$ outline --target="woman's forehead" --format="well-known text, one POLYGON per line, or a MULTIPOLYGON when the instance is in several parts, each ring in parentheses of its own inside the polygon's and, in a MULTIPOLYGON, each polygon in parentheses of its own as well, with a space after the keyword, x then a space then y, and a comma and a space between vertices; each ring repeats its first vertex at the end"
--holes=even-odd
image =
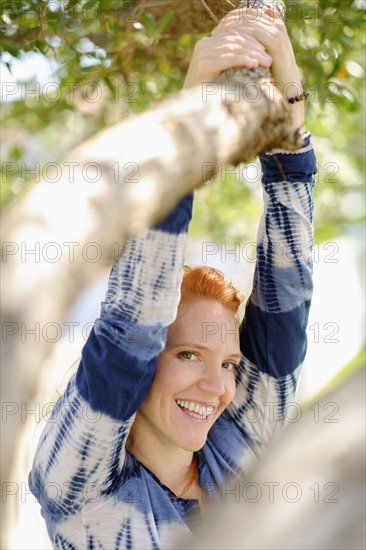
POLYGON ((174 323, 170 326, 168 336, 169 344, 176 345, 175 342, 184 341, 191 342, 195 341, 200 344, 204 344, 216 340, 224 342, 229 341, 238 341, 239 325, 234 314, 230 309, 211 299, 190 299, 180 304, 177 317, 174 323))
POLYGON ((190 297, 182 300, 178 308, 177 317, 176 321, 184 322, 184 318, 188 318, 192 321, 196 320, 200 321, 204 319, 207 321, 214 321, 221 318, 230 319, 235 319, 235 314, 227 307, 216 300, 210 298, 190 297))

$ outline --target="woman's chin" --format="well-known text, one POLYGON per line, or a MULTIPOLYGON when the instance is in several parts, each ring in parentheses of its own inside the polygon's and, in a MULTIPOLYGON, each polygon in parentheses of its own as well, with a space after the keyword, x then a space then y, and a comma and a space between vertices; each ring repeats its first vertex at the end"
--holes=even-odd
POLYGON ((184 437, 178 438, 179 444, 180 447, 187 451, 191 452, 195 452, 201 449, 204 445, 207 439, 207 434, 203 435, 205 436, 201 435, 200 437, 184 437))

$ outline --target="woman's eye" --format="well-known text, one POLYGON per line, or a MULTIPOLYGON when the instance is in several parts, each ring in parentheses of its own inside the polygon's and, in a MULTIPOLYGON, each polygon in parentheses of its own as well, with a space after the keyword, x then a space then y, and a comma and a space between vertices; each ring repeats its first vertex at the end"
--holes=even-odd
POLYGON ((182 358, 182 359, 190 361, 192 360, 196 360, 197 358, 197 354, 194 353, 189 351, 183 351, 178 354, 178 357, 182 358))
POLYGON ((236 363, 232 362, 224 362, 222 365, 222 367, 226 370, 231 371, 235 371, 237 369, 238 365, 236 363))

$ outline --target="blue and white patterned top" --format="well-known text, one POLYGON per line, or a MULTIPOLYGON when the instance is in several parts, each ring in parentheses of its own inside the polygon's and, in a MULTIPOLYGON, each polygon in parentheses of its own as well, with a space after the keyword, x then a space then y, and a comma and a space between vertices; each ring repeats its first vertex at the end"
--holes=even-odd
MULTIPOLYGON (((169 325, 174 321, 179 300, 187 232, 192 210, 192 195, 182 200, 175 210, 165 221, 128 244, 129 255, 124 254, 114 264, 100 315, 83 349, 81 362, 65 393, 58 401, 40 439, 30 478, 30 487, 40 502, 50 537, 55 548, 64 550, 125 549, 141 550, 171 548, 177 536, 193 533, 200 511, 198 501, 178 498, 124 448, 135 413, 145 398, 152 382, 158 355, 164 348, 169 325)), ((316 167, 315 158, 308 133, 304 148, 294 153, 279 152, 261 156, 265 206, 258 233, 257 260, 253 288, 240 329, 240 341, 243 360, 237 374, 235 398, 210 430, 206 444, 197 454, 199 466, 199 484, 211 498, 215 497, 229 475, 239 475, 255 460, 283 425, 286 404, 293 399, 300 368, 306 349, 306 328, 312 291, 312 189, 316 167)))

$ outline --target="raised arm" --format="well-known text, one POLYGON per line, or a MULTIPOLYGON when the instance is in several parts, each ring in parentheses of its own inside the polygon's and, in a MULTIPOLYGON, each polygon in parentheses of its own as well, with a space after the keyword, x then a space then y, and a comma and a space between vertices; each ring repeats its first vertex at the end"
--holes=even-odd
MULTIPOLYGON (((313 240, 312 219, 313 205, 312 198, 313 176, 316 172, 315 158, 309 135, 304 133, 304 146, 296 152, 274 151, 261 156, 264 209, 260 223, 257 240, 257 259, 252 292, 246 306, 245 316, 240 328, 240 342, 243 359, 236 378, 237 388, 234 400, 211 430, 208 442, 209 452, 218 452, 226 464, 227 473, 238 473, 249 466, 261 453, 284 424, 289 403, 293 401, 300 369, 306 350, 306 329, 312 292, 312 252, 313 240)), ((235 29, 260 41, 272 58, 271 70, 273 78, 280 90, 286 93, 288 98, 299 94, 302 88, 292 47, 284 24, 271 10, 267 10, 259 20, 238 22, 233 12, 221 23, 215 32, 220 34, 235 29)), ((304 131, 303 102, 293 104, 293 129, 304 131)))
POLYGON ((240 341, 244 360, 238 374, 236 395, 232 411, 235 422, 251 450, 257 455, 265 448, 284 423, 287 416, 289 403, 293 402, 301 365, 304 359, 306 350, 306 330, 312 292, 312 247, 313 243, 312 220, 313 205, 312 200, 313 175, 316 171, 314 154, 308 134, 303 149, 293 153, 280 153, 262 156, 264 209, 259 228, 257 244, 257 260, 252 293, 248 301, 240 332, 240 341), (283 171, 287 180, 283 182, 283 171))
POLYGON ((72 515, 76 527, 79 521, 81 510, 90 500, 95 506, 113 489, 112 485, 119 477, 124 461, 124 447, 135 413, 147 394, 155 371, 157 356, 164 347, 168 328, 175 317, 180 295, 180 289, 188 224, 191 218, 192 196, 186 196, 166 220, 140 237, 132 240, 125 248, 130 254, 122 254, 112 268, 106 298, 102 305, 100 314, 82 351, 82 358, 76 374, 69 382, 66 392, 58 401, 40 439, 30 478, 30 487, 40 501, 52 541, 56 535, 55 527, 63 517, 72 515))
MULTIPOLYGON (((312 221, 313 205, 312 198, 313 176, 316 172, 316 162, 309 134, 304 134, 304 147, 296 152, 274 151, 260 157, 263 173, 264 210, 258 231, 257 248, 257 260, 252 294, 248 302, 240 334, 244 363, 238 377, 235 418, 253 451, 258 454, 268 443, 285 421, 288 404, 293 400, 301 365, 306 351, 306 329, 312 291, 312 256, 313 238, 312 221)), ((271 69, 274 80, 287 98, 299 94, 302 88, 294 53, 284 23, 269 10, 264 16, 255 32, 257 37, 271 54, 273 61, 271 69), (269 16, 275 19, 269 22, 269 16)), ((293 104, 293 127, 302 130, 304 126, 304 115, 303 102, 293 104)))

